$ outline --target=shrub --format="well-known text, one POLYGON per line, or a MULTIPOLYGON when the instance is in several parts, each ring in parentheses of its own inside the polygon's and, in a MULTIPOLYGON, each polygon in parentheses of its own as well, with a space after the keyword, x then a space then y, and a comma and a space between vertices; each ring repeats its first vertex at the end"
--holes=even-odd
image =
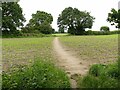
POLYGON ((108 32, 110 30, 108 26, 102 26, 100 29, 100 31, 108 32))
POLYGON ((98 79, 91 75, 88 75, 83 78, 78 80, 78 87, 81 88, 96 88, 98 85, 98 79))
POLYGON ((92 65, 90 69, 88 74, 81 79, 80 80, 79 82, 78 80, 78 85, 79 87, 90 88, 118 88, 120 83, 119 84, 119 79, 118 79, 120 76, 119 72, 118 71, 118 64, 116 63, 107 65, 98 64, 92 65))
POLYGON ((87 33, 87 35, 93 35, 94 34, 92 30, 88 30, 87 33))
POLYGON ((89 70, 89 74, 95 76, 99 76, 103 73, 105 68, 106 68, 106 66, 101 64, 95 64, 94 66, 93 64, 89 70))
POLYGON ((120 75, 120 73, 118 71, 118 64, 112 64, 108 67, 107 71, 107 75, 112 78, 118 79, 118 78, 120 75))

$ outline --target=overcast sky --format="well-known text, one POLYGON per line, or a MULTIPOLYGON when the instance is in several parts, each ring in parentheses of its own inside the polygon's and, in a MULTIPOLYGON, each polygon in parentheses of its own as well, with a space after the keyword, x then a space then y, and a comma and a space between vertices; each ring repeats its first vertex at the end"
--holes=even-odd
POLYGON ((77 8, 81 11, 85 11, 86 10, 87 12, 91 12, 91 15, 95 17, 96 18, 92 28, 92 30, 99 30, 101 26, 109 26, 111 30, 115 30, 116 29, 115 26, 111 26, 109 22, 106 21, 109 11, 110 13, 111 8, 115 8, 117 11, 118 7, 118 3, 120 0, 20 0, 19 5, 20 3, 20 5, 23 9, 23 14, 25 14, 25 17, 27 21, 26 23, 28 23, 29 19, 31 19, 31 17, 32 13, 36 13, 37 10, 44 11, 48 13, 51 13, 53 17, 53 20, 52 27, 57 30, 58 29, 57 26, 57 21, 58 15, 65 9, 63 8, 70 7, 77 8))

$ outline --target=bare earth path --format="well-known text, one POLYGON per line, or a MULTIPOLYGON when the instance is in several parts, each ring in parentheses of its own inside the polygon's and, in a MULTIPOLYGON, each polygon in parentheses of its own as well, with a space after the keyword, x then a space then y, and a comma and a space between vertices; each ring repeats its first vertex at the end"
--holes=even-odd
POLYGON ((58 59, 57 63, 60 67, 64 69, 70 78, 71 87, 73 88, 77 88, 77 84, 75 80, 74 81, 74 77, 73 79, 72 76, 77 75, 82 75, 86 74, 86 73, 88 69, 88 65, 85 63, 87 62, 85 62, 81 59, 74 56, 73 53, 68 50, 67 50, 64 48, 63 47, 59 40, 59 37, 55 37, 54 41, 53 42, 53 47, 55 52, 55 56, 56 55, 58 59))

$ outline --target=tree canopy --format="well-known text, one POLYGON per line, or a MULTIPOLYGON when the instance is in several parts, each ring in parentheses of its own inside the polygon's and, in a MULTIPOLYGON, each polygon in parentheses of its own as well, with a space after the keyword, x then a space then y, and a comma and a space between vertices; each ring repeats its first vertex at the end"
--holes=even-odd
POLYGON ((110 30, 108 26, 102 26, 100 29, 100 31, 108 32, 110 30))
POLYGON ((28 30, 34 32, 36 30, 40 32, 41 33, 47 34, 52 33, 52 29, 51 24, 53 20, 53 19, 52 15, 42 11, 37 11, 36 14, 32 14, 32 17, 29 21, 29 22, 26 27, 27 27, 31 30, 28 30))
POLYGON ((114 8, 110 10, 112 11, 109 13, 108 12, 108 16, 107 21, 111 23, 111 25, 115 25, 117 29, 118 27, 120 30, 120 8, 119 10, 115 10, 114 8))
POLYGON ((18 3, 19 2, 6 2, 8 3, 5 2, 3 3, 2 4, 2 30, 3 34, 14 34, 18 33, 18 30, 17 29, 22 27, 23 26, 23 22, 25 22, 25 19, 23 14, 22 13, 22 9, 18 3))
POLYGON ((65 29, 68 29, 68 32, 72 34, 83 34, 83 33, 85 30, 85 28, 91 28, 93 24, 94 21, 92 20, 96 19, 92 16, 91 16, 89 12, 84 11, 80 11, 76 8, 68 7, 69 8, 65 8, 59 16, 57 22, 58 27, 61 28, 61 27, 65 29))

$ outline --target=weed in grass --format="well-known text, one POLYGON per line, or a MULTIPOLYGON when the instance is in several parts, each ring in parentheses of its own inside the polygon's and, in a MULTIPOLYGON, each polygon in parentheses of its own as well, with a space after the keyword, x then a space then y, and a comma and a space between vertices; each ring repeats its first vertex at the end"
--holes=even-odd
POLYGON ((26 66, 27 67, 22 67, 17 70, 13 72, 6 73, 4 72, 2 76, 3 80, 3 82, 2 89, 5 90, 37 90, 41 88, 69 88, 70 86, 69 80, 65 73, 61 70, 57 68, 51 63, 45 60, 41 60, 37 59, 39 60, 35 60, 34 64, 28 67, 26 66))

